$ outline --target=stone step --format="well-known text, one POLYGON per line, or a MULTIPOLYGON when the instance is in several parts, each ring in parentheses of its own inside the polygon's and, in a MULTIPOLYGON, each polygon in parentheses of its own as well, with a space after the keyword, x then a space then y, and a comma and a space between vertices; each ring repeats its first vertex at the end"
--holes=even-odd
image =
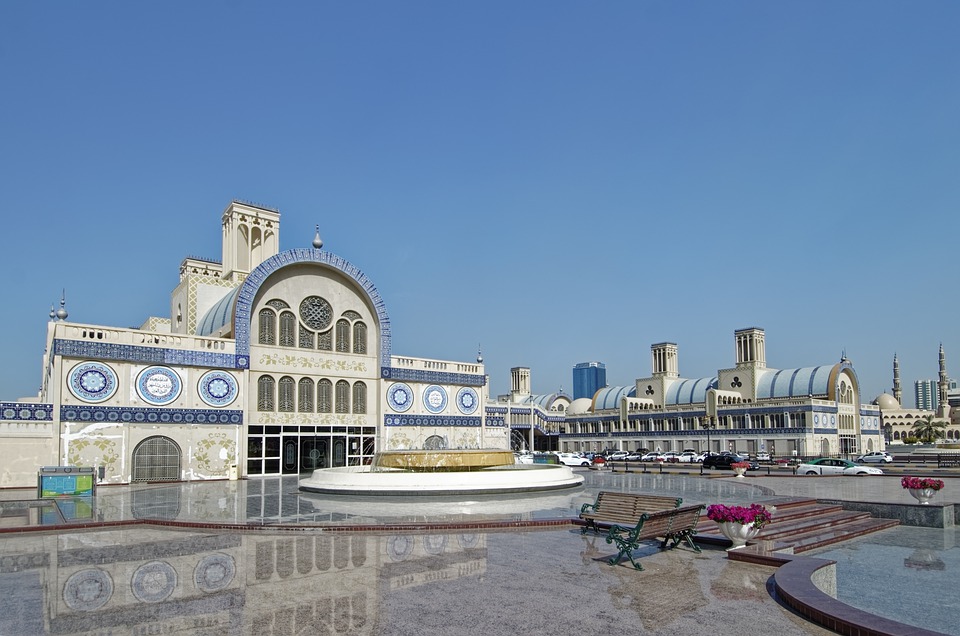
MULTIPOLYGON (((794 500, 768 502, 777 508, 771 523, 763 528, 756 539, 745 549, 752 555, 757 552, 772 554, 777 552, 798 553, 836 543, 888 528, 900 524, 897 520, 873 518, 868 512, 844 511, 840 505, 818 504, 815 500, 798 498, 794 500)), ((729 541, 720 533, 718 525, 704 516, 698 525, 696 540, 705 543, 720 545, 729 545, 729 541)))

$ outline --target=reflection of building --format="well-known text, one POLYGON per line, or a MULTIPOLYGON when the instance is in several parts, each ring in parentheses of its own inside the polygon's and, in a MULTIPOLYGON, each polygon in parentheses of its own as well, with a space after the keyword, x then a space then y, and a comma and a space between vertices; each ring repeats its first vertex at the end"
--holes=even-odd
POLYGON ((627 450, 641 448, 679 451, 686 448, 717 451, 728 450, 753 454, 764 451, 775 455, 848 454, 883 449, 883 439, 880 433, 880 412, 876 406, 862 403, 857 375, 850 361, 844 357, 837 363, 793 369, 771 369, 766 366, 764 330, 750 327, 735 332, 736 364, 711 377, 688 379, 679 375, 678 345, 666 341, 651 346, 652 374, 628 386, 606 386, 589 398, 579 398, 570 403, 556 436, 562 451, 599 451, 612 448, 627 450))
POLYGON ((68 322, 65 307, 51 314, 39 397, 0 405, 0 436, 7 453, 0 479, 0 487, 34 485, 38 466, 67 464, 102 468, 107 483, 228 478, 235 465, 238 475, 295 474, 321 467, 359 464, 370 461, 375 448, 423 448, 429 437, 433 445, 451 448, 506 448, 508 441, 502 418, 488 426, 481 406, 486 398, 484 369, 480 362, 453 362, 393 355, 392 329, 384 302, 373 282, 353 264, 323 248, 318 232, 311 247, 279 251, 280 212, 261 206, 232 202, 222 214, 222 261, 185 258, 180 267, 180 282, 171 294, 169 318, 148 318, 140 328, 128 329, 68 322))
POLYGON ((242 534, 201 534, 143 527, 121 530, 102 530, 70 535, 21 535, 5 539, 0 555, 0 584, 6 590, 18 590, 5 599, 5 611, 0 617, 0 634, 180 633, 248 633, 266 636, 286 634, 375 633, 386 597, 394 591, 430 583, 482 576, 486 570, 486 535, 480 534, 392 535, 336 533, 242 534))

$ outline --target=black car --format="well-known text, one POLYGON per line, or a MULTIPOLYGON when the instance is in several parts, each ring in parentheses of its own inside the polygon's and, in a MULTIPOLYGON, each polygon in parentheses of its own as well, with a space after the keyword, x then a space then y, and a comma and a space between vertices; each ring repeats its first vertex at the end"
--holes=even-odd
POLYGON ((712 455, 705 457, 702 463, 702 468, 723 469, 731 469, 731 464, 738 462, 745 462, 751 465, 747 470, 759 470, 759 463, 747 457, 731 454, 725 454, 721 455, 712 455))

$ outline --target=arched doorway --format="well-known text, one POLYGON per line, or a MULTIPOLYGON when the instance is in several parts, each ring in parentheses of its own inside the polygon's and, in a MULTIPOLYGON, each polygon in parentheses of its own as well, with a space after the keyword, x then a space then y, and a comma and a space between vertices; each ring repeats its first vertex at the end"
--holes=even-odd
POLYGON ((181 449, 172 439, 162 436, 154 436, 145 439, 138 444, 133 451, 132 464, 133 469, 132 481, 176 481, 181 479, 181 449))

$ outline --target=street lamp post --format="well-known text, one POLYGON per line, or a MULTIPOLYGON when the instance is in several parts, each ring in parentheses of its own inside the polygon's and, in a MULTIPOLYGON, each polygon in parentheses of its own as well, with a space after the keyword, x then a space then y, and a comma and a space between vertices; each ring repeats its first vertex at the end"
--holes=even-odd
POLYGON ((701 425, 704 430, 705 428, 707 439, 707 447, 706 452, 709 453, 711 452, 710 438, 710 430, 714 427, 709 416, 704 416, 701 421, 701 425))

